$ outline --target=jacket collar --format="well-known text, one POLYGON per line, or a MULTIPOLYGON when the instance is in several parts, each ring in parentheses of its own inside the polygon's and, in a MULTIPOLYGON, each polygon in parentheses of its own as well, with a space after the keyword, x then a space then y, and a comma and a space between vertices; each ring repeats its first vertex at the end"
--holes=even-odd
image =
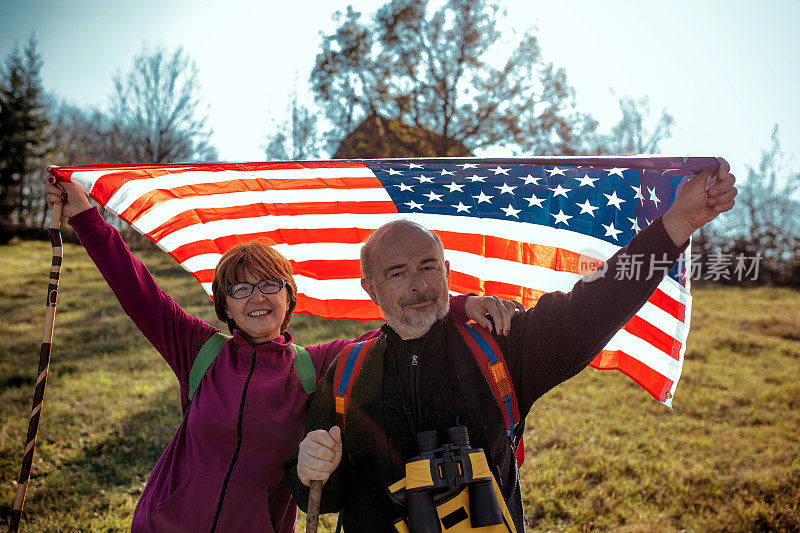
POLYGON ((281 352, 290 349, 290 345, 293 341, 293 337, 289 331, 285 331, 280 335, 271 341, 254 345, 248 341, 239 329, 233 329, 233 342, 237 347, 251 350, 255 347, 257 355, 265 354, 264 355, 281 352))
MULTIPOLYGON (((433 350, 443 349, 446 342, 446 335, 444 335, 449 318, 445 318, 437 320, 423 337, 422 346, 426 352, 433 350)), ((391 346, 402 346, 404 351, 406 345, 404 340, 388 324, 384 324, 380 329, 386 336, 391 346)))

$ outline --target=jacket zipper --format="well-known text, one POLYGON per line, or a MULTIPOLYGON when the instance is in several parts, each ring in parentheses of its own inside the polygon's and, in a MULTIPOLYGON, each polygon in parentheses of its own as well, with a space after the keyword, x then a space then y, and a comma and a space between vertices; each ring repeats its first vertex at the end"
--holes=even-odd
POLYGON ((413 410, 416 420, 416 431, 420 431, 421 425, 421 416, 419 412, 419 406, 420 404, 418 392, 419 387, 418 384, 418 376, 417 371, 419 364, 417 354, 412 354, 411 362, 413 375, 413 401, 414 403, 413 410))
POLYGON ((235 450, 225 477, 221 489, 220 495, 218 501, 214 518, 211 528, 211 532, 214 533, 220 517, 223 504, 230 478, 241 448, 243 415, 246 396, 250 380, 254 372, 256 360, 256 347, 253 345, 251 366, 247 377, 245 383, 241 398, 237 426, 237 441, 235 450))

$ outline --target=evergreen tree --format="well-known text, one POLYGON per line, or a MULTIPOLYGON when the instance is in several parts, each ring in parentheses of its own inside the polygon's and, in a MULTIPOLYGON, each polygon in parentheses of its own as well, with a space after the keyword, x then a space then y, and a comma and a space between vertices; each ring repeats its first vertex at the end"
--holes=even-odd
POLYGON ((47 130, 48 124, 44 94, 40 73, 43 62, 38 52, 36 39, 32 35, 22 51, 17 44, 0 67, 0 219, 17 223, 30 221, 35 197, 42 194, 35 178, 42 170, 42 158, 47 150, 47 130))

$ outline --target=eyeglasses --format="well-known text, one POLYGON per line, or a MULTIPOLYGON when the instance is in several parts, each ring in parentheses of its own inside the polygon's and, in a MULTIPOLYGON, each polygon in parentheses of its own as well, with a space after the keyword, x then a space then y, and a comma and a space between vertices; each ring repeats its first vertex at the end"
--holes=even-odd
POLYGON ((273 294, 279 292, 284 286, 286 282, 282 279, 268 279, 257 283, 242 282, 229 286, 227 290, 228 295, 235 299, 242 299, 251 296, 257 287, 262 294, 273 294))

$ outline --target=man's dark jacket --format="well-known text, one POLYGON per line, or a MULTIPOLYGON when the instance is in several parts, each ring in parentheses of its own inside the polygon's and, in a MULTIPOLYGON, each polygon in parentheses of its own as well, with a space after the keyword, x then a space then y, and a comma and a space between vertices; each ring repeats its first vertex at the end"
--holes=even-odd
MULTIPOLYGON (((321 513, 342 511, 345 532, 393 531, 395 513, 384 489, 405 476, 404 461, 417 455, 414 433, 435 428, 442 436, 446 428, 460 424, 468 427, 471 446, 484 449, 519 532, 524 530, 520 487, 514 458, 499 408, 484 375, 451 321, 444 319, 436 322, 425 336, 415 365, 404 341, 389 326, 383 325, 384 334, 375 342, 362 367, 350 399, 344 433, 342 462, 324 486, 321 513)), ((636 313, 656 288, 663 276, 659 273, 647 279, 652 259, 663 263, 664 255, 674 263, 682 250, 674 244, 658 218, 608 261, 606 275, 592 281, 580 280, 569 293, 555 292, 542 295, 534 307, 513 318, 510 337, 494 335, 506 359, 519 403, 520 416, 523 420, 539 397, 585 368, 619 329, 636 313), (615 279, 620 256, 627 253, 643 260, 640 279, 615 279)), ((335 363, 329 369, 312 402, 305 433, 335 426, 332 387, 335 363)), ((297 477, 297 453, 284 464, 293 495, 300 508, 306 510, 309 490, 297 477)))

